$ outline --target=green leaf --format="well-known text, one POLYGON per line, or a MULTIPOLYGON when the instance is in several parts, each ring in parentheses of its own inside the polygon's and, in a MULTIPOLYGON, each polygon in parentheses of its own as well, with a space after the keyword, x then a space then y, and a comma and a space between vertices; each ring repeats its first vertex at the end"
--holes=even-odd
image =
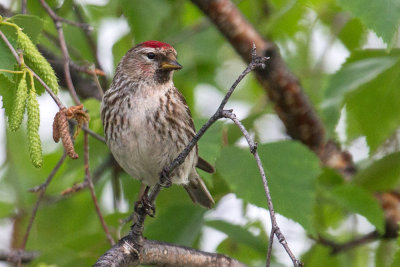
POLYGON ((397 238, 396 242, 397 244, 397 251, 395 253, 393 263, 392 261, 391 267, 395 267, 400 266, 400 234, 397 238))
POLYGON ((396 267, 400 266, 400 234, 397 238, 397 251, 395 253, 393 261, 391 265, 389 266, 394 267, 396 267))
MULTIPOLYGON (((13 70, 14 70, 14 67, 17 63, 16 59, 15 59, 10 50, 3 40, 0 40, 0 69, 13 70)), ((0 72, 0 76, 7 77, 7 78, 10 82, 13 81, 13 74, 4 72, 0 72)), ((3 32, 6 26, 0 26, 0 28, 3 32)))
POLYGON ((15 208, 14 204, 13 203, 5 202, 0 202, 0 219, 8 217, 12 214, 15 208))
POLYGON ((224 233, 230 237, 230 238, 238 243, 244 244, 253 249, 261 253, 265 253, 267 251, 268 243, 265 237, 256 236, 242 226, 232 224, 225 221, 219 220, 215 220, 211 221, 207 221, 206 225, 211 227, 224 233))
POLYGON ((325 246, 319 245, 314 245, 304 256, 303 254, 302 260, 304 264, 304 266, 311 267, 319 267, 323 266, 336 267, 343 267, 346 262, 344 261, 343 254, 339 254, 333 255, 331 253, 331 249, 325 246))
POLYGON ((266 25, 267 29, 268 35, 272 35, 274 39, 284 38, 289 36, 292 37, 304 27, 300 21, 304 15, 304 13, 306 6, 301 3, 301 1, 277 1, 273 0, 275 1, 271 1, 272 6, 276 11, 271 13, 271 17, 266 25))
POLYGON ((338 35, 338 37, 349 50, 352 50, 360 48, 364 41, 365 41, 367 32, 361 23, 358 19, 352 19, 346 23, 338 35))
POLYGON ((398 28, 400 20, 400 2, 396 0, 354 0, 350 1, 346 0, 337 0, 337 3, 345 9, 349 11, 356 17, 360 19, 365 25, 367 27, 375 31, 377 35, 381 37, 386 43, 390 47, 398 28))
MULTIPOLYGON (((312 222, 313 207, 315 203, 316 180, 320 170, 318 158, 302 144, 292 141, 279 142, 261 145, 257 148, 265 169, 275 210, 279 213, 299 223, 311 234, 315 234, 312 222)), ((255 161, 249 152, 235 147, 226 147, 221 151, 221 155, 217 162, 217 170, 230 184, 233 191, 237 196, 258 206, 267 208, 266 198, 261 179, 255 161)))
POLYGON ((365 217, 371 224, 375 226, 380 233, 384 232, 385 225, 385 221, 384 214, 379 204, 372 194, 359 187, 352 185, 347 184, 338 186, 330 191, 330 196, 332 200, 343 208, 349 211, 357 213, 365 217))
MULTIPOLYGON (((221 135, 222 131, 223 123, 218 121, 212 125, 198 142, 199 156, 200 156, 212 165, 215 166, 216 159, 220 152, 221 146, 221 135)), ((212 178, 212 174, 207 173, 203 171, 199 171, 201 177, 208 183, 206 184, 211 184, 212 178)), ((206 120, 203 119, 199 120, 195 120, 195 125, 197 131, 202 127, 206 120)))
POLYGON ((396 56, 382 56, 380 57, 367 57, 357 61, 346 62, 339 71, 334 74, 331 78, 325 93, 325 100, 322 104, 324 121, 328 124, 328 129, 331 134, 338 121, 344 97, 348 93, 358 89, 363 85, 371 81, 394 65, 400 59, 396 56))
POLYGON ((145 41, 151 39, 159 29, 159 27, 162 27, 161 23, 165 21, 174 18, 168 18, 171 6, 166 1, 160 0, 154 0, 150 1, 146 0, 120 0, 120 4, 123 8, 122 10, 135 37, 135 42, 137 43, 145 41))
POLYGON ((32 42, 36 44, 38 42, 39 36, 40 35, 44 25, 44 21, 38 17, 36 16, 30 15, 26 15, 18 14, 9 19, 23 29, 24 33, 26 33, 32 41, 32 42))
MULTIPOLYGON (((16 91, 15 89, 16 87, 14 83, 3 75, 0 75, 0 94, 2 97, 2 106, 5 110, 6 116, 10 116, 12 112, 13 107, 16 96, 16 91)), ((0 62, 2 62, 1 59, 0 57, 0 62)), ((1 42, 0 41, 0 45, 1 47, 1 42)), ((0 50, 1 52, 1 48, 0 47, 0 50)))
POLYGON ((130 48, 132 48, 134 44, 133 45, 132 39, 133 41, 133 37, 131 33, 129 33, 119 39, 113 46, 112 49, 114 62, 114 66, 116 67, 122 58, 127 52, 130 48))
POLYGON ((385 239, 381 240, 380 240, 378 248, 376 249, 375 260, 375 266, 384 267, 390 267, 395 255, 397 247, 396 240, 385 239))
POLYGON ((301 143, 293 141, 281 141, 283 142, 272 143, 259 146, 258 151, 262 160, 270 186, 273 203, 276 211, 285 216, 294 220, 302 225, 309 234, 315 234, 312 223, 313 211, 313 207, 315 203, 316 191, 316 180, 321 171, 319 160, 316 155, 301 143))
MULTIPOLYGON (((218 245, 217 249, 217 253, 229 255, 231 257, 236 259, 240 259, 240 261, 248 266, 265 266, 265 253, 260 253, 254 250, 250 247, 242 243, 237 243, 233 238, 229 236, 218 245)), ((270 266, 279 267, 284 267, 279 264, 275 264, 273 256, 272 257, 271 263, 274 263, 270 266)))
POLYGON ((344 179, 337 172, 332 169, 327 168, 323 168, 323 172, 321 174, 318 178, 317 202, 314 208, 315 215, 314 218, 315 226, 319 232, 319 233, 323 233, 326 229, 334 229, 340 226, 343 221, 345 215, 343 209, 342 209, 327 199, 327 195, 329 195, 330 190, 336 186, 344 184, 344 179))
POLYGON ((374 162, 370 165, 364 169, 359 171, 353 180, 356 184, 360 185, 366 189, 373 192, 377 192, 387 191, 395 188, 399 185, 400 175, 400 151, 386 156, 374 162))
POLYGON ((370 82, 362 86, 356 91, 350 94, 346 97, 347 123, 347 133, 350 140, 359 136, 366 136, 366 140, 370 148, 370 153, 375 151, 387 138, 393 134, 400 124, 400 106, 397 101, 400 99, 400 90, 398 90, 398 84, 400 84, 400 62, 398 62, 370 82))
POLYGON ((201 207, 190 204, 180 204, 176 205, 170 205, 165 209, 160 209, 157 213, 156 220, 152 221, 149 225, 145 227, 145 236, 150 239, 160 240, 188 246, 192 246, 194 242, 200 233, 201 228, 203 225, 203 218, 205 210, 201 207))

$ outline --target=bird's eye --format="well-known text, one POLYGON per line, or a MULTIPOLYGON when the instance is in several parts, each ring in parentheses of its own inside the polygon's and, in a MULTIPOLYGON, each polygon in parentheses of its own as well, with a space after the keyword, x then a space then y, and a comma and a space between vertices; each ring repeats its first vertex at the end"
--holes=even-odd
POLYGON ((149 53, 147 53, 147 57, 150 59, 154 59, 155 58, 155 54, 151 52, 149 53))

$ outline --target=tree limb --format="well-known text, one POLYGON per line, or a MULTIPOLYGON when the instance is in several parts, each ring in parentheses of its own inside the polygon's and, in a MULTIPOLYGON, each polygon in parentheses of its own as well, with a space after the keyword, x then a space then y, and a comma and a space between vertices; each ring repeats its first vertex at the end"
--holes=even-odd
POLYGON ((117 266, 123 267, 128 266, 146 265, 169 266, 196 266, 221 267, 225 266, 236 267, 242 267, 247 266, 236 260, 221 254, 205 252, 186 247, 158 241, 142 239, 139 241, 132 239, 132 236, 127 236, 122 239, 108 251, 93 265, 94 267, 117 266))
POLYGON ((39 256, 39 254, 38 252, 26 251, 19 250, 7 251, 0 250, 0 261, 16 262, 20 261, 23 263, 28 263, 33 260, 39 256))
POLYGON ((263 38, 255 29, 244 17, 233 3, 229 0, 190 0, 204 12, 226 38, 241 57, 248 63, 251 62, 250 53, 253 42, 258 49, 258 55, 270 57, 270 59, 267 63, 267 68, 255 70, 257 79, 266 91, 271 101, 275 103, 275 109, 278 115, 284 124, 287 132, 292 138, 300 141, 317 153, 324 164, 340 171, 345 175, 351 175, 354 171, 354 165, 349 153, 340 151, 339 147, 331 142, 325 143, 325 129, 308 98, 304 93, 301 85, 298 79, 288 68, 282 58, 276 45, 270 40, 263 38))

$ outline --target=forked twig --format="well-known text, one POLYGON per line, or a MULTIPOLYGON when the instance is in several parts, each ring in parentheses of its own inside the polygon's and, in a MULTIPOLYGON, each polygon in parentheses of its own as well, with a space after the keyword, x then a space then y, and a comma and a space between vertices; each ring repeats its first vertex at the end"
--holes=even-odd
POLYGON ((236 115, 230 110, 224 110, 222 113, 224 117, 232 120, 238 127, 244 136, 250 148, 250 152, 252 153, 255 159, 261 176, 263 181, 264 189, 267 199, 268 208, 270 212, 270 217, 272 226, 267 255, 267 259, 266 266, 270 266, 271 253, 272 249, 273 241, 273 236, 275 235, 284 248, 291 259, 294 266, 302 266, 302 264, 294 255, 291 251, 286 240, 279 227, 276 220, 275 212, 273 206, 271 195, 269 190, 268 183, 264 169, 261 160, 257 151, 257 146, 244 126, 236 117, 236 115))
MULTIPOLYGON (((35 190, 29 190, 31 191, 38 192, 39 190, 39 195, 32 211, 31 217, 30 217, 26 232, 25 232, 22 243, 20 247, 22 251, 25 249, 28 238, 35 218, 41 201, 43 198, 47 188, 50 183, 61 166, 66 158, 66 153, 63 153, 62 157, 60 159, 47 178, 45 182, 37 187, 35 187, 35 190)), ((17 260, 17 264, 20 265, 22 260, 22 258, 21 258, 17 260)))
MULTIPOLYGON (((268 207, 270 211, 272 225, 271 236, 268 249, 267 260, 267 267, 270 263, 273 236, 276 236, 289 255, 293 262, 294 266, 302 266, 302 264, 293 254, 289 248, 287 243, 277 224, 270 194, 264 170, 257 152, 257 147, 242 124, 239 122, 231 111, 223 110, 226 104, 236 87, 245 76, 255 68, 265 68, 265 63, 268 58, 264 57, 258 57, 256 54, 256 46, 253 44, 251 56, 252 60, 245 70, 241 74, 233 84, 225 96, 217 110, 196 134, 183 151, 179 154, 177 158, 164 168, 159 181, 152 189, 148 197, 149 202, 153 204, 158 194, 163 186, 163 181, 167 180, 169 174, 177 167, 182 164, 189 153, 209 127, 219 119, 224 118, 228 118, 233 120, 235 124, 239 127, 249 143, 251 153, 254 155, 262 177, 267 198, 268 207)), ((129 234, 120 240, 118 244, 113 247, 99 258, 95 266, 127 266, 130 264, 141 264, 139 260, 142 256, 143 248, 148 240, 144 240, 142 236, 144 227, 144 223, 147 213, 140 210, 134 213, 134 223, 129 234), (133 249, 127 249, 128 247, 133 249)), ((219 257, 216 253, 215 257, 219 257)))

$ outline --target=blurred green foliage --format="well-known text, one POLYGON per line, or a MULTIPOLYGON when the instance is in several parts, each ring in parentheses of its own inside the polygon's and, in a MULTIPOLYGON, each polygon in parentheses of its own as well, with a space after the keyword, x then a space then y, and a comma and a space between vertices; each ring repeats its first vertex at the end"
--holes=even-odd
MULTIPOLYGON (((400 176, 399 143, 397 133, 400 123, 399 86, 400 69, 397 33, 400 19, 400 4, 398 0, 356 0, 352 1, 332 0, 244 0, 234 1, 245 16, 263 36, 277 43, 287 65, 298 77, 325 124, 328 136, 347 150, 359 138, 365 138, 369 152, 365 159, 357 165, 358 171, 352 182, 348 182, 334 170, 322 167, 317 156, 302 144, 289 140, 269 143, 261 137, 272 129, 254 127, 267 114, 276 114, 264 91, 252 76, 243 81, 231 99, 251 107, 245 116, 240 118, 259 144, 258 150, 264 167, 277 213, 301 225, 308 237, 296 238, 304 233, 288 236, 289 246, 300 243, 302 261, 308 266, 398 266, 400 262, 399 244, 393 241, 381 240, 377 246, 364 245, 332 255, 329 247, 312 240, 323 237, 339 244, 354 239, 373 229, 383 234, 385 224, 384 211, 372 193, 379 192, 398 191, 400 176), (381 37, 382 45, 367 49, 373 45, 368 37, 372 34, 381 37), (341 66, 333 67, 335 57, 343 60, 341 66), (346 121, 338 133, 339 120, 346 121), (364 217, 369 223, 360 223, 360 216, 364 217)), ((96 42, 107 24, 117 20, 125 20, 130 30, 107 47, 111 47, 113 69, 128 49, 136 43, 150 39, 169 42, 177 49, 183 69, 175 74, 175 83, 185 96, 191 108, 197 129, 206 121, 195 107, 195 87, 200 84, 211 85, 222 95, 227 89, 220 84, 231 84, 240 73, 240 69, 227 73, 228 66, 241 60, 219 32, 191 2, 186 0, 133 0, 106 1, 104 5, 82 4, 72 0, 57 1, 46 1, 61 16, 74 21, 78 20, 76 9, 94 29, 91 34, 97 46, 105 46, 96 42)), ((230 192, 243 201, 242 210, 245 223, 238 225, 224 220, 210 219, 205 210, 192 204, 183 188, 176 186, 162 191, 157 200, 157 216, 146 220, 145 237, 200 248, 203 241, 203 226, 211 227, 228 235, 217 247, 216 251, 232 256, 251 266, 264 266, 269 230, 259 219, 246 214, 248 204, 263 208, 265 214, 267 205, 262 183, 256 164, 247 147, 243 148, 241 134, 235 126, 226 122, 218 122, 208 131, 199 143, 199 154, 216 166, 217 172, 212 175, 201 172, 217 203, 230 192)), ((109 247, 87 190, 65 197, 59 193, 84 179, 82 134, 75 141, 76 151, 82 156, 76 160, 67 159, 55 176, 49 187, 38 211, 27 245, 28 250, 40 251, 40 256, 30 265, 85 266, 93 264, 109 247)), ((21 244, 37 196, 26 190, 43 183, 61 156, 63 149, 61 145, 45 153, 43 167, 39 170, 31 166, 27 149, 26 134, 23 129, 11 134, 2 124, 2 130, 6 132, 4 145, 5 159, 0 168, 0 227, 14 222, 11 240, 15 247, 21 244)), ((96 192, 107 223, 115 239, 126 234, 130 225, 120 227, 119 220, 129 215, 140 186, 138 181, 131 179, 125 174, 120 175, 122 209, 112 203, 111 181, 112 171, 107 169, 99 178, 95 186, 96 192)), ((28 15, 16 15, 13 19, 34 42, 61 57, 53 22, 37 1, 28 1, 28 15)), ((72 59, 79 64, 94 63, 97 53, 80 28, 64 24, 65 36, 72 59)), ((0 72, 0 93, 6 117, 11 112, 15 97, 15 80, 12 74, 0 72)), ((108 157, 108 147, 94 139, 90 139, 90 168, 93 173, 108 157)), ((99 101, 88 99, 83 102, 91 117, 89 128, 102 135, 102 126, 99 114, 99 101)), ((13 70, 16 62, 4 42, 0 40, 0 68, 13 70)), ((273 265, 278 266, 290 264, 287 255, 273 253, 273 265)), ((12 30, 0 27, 15 46, 15 39, 12 30)), ((11 6, 15 14, 20 12, 20 1, 14 0, 11 6)), ((41 137, 44 144, 53 142, 49 135, 41 137)), ((46 115, 46 106, 41 103, 41 113, 46 115)), ((70 99, 63 94, 63 102, 71 103, 70 99)))

